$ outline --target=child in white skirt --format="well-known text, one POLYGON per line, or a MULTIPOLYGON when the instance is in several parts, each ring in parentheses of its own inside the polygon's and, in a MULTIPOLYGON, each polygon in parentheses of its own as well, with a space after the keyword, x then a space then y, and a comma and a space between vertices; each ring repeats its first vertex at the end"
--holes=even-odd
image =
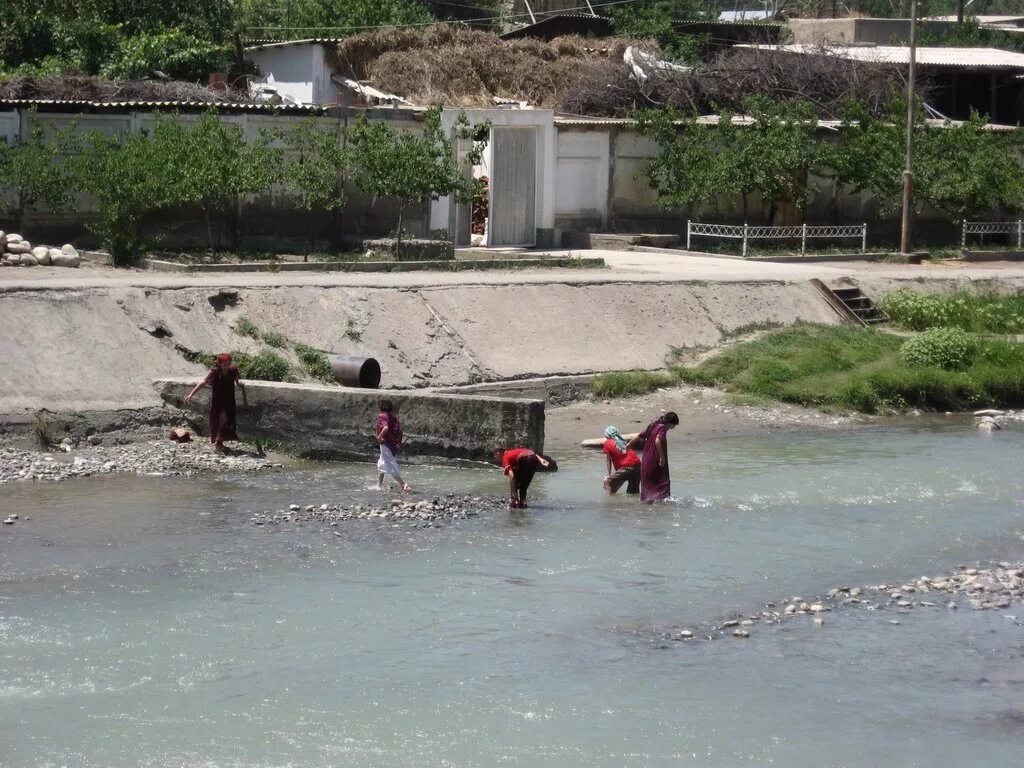
POLYGON ((403 440, 403 434, 400 422, 397 415, 398 411, 390 399, 384 398, 379 403, 380 412, 377 419, 376 432, 380 450, 380 456, 377 463, 377 468, 379 473, 378 484, 379 489, 383 488, 385 475, 392 476, 406 494, 412 490, 411 486, 404 482, 400 474, 397 456, 400 451, 403 440))

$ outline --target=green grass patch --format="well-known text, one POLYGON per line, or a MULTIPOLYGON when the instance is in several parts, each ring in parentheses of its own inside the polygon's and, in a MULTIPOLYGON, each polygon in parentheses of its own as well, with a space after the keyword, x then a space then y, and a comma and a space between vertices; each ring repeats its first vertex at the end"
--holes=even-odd
POLYGON ((288 340, 286 336, 276 331, 263 331, 260 335, 265 344, 275 348, 286 348, 288 345, 288 340))
MULTIPOLYGON (((240 377, 247 380, 279 381, 293 382, 297 381, 296 375, 288 361, 276 353, 268 350, 255 355, 238 351, 231 351, 232 361, 238 368, 240 377)), ((212 368, 216 363, 217 354, 204 351, 196 351, 185 354, 186 359, 201 365, 212 368)))
POLYGON ((880 303, 894 325, 904 329, 922 331, 933 328, 955 328, 974 333, 992 333, 1011 334, 1024 333, 1024 295, 1000 295, 992 293, 976 293, 961 291, 949 296, 922 293, 909 289, 899 289, 884 296, 880 303))
POLYGON ((334 383, 334 379, 330 364, 326 355, 322 352, 306 345, 298 343, 293 346, 295 352, 307 374, 314 379, 327 383, 334 383))
POLYGON ((937 352, 902 354, 903 338, 870 330, 824 326, 808 326, 772 332, 758 339, 733 346, 692 369, 678 369, 679 379, 692 384, 723 387, 730 393, 830 409, 854 410, 868 413, 912 407, 935 411, 960 410, 986 405, 1014 407, 1024 404, 1024 346, 1005 342, 970 340, 969 352, 962 355, 959 345, 950 353, 947 339, 942 339, 937 352), (952 367, 943 367, 945 360, 953 360, 952 367))
POLYGON ((259 340, 261 336, 259 328, 247 317, 243 316, 237 319, 233 327, 234 332, 239 335, 259 340))
POLYGON ((670 386, 676 384, 676 378, 672 373, 641 371, 632 371, 601 374, 593 379, 590 386, 591 392, 598 397, 622 397, 643 394, 665 386, 670 386))

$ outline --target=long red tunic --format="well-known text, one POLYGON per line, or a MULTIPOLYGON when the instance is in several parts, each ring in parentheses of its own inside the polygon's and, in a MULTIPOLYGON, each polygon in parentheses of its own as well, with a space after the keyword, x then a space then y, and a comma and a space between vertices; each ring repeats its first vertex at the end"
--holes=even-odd
POLYGON ((226 441, 237 441, 236 420, 235 383, 240 379, 237 367, 232 364, 226 374, 222 373, 219 366, 212 368, 204 381, 211 387, 211 399, 209 421, 210 436, 211 442, 218 443, 226 441))
POLYGON ((641 467, 641 502, 653 502, 667 499, 671 494, 671 484, 668 464, 667 427, 659 421, 655 421, 645 431, 646 439, 642 454, 641 467), (655 443, 659 437, 665 442, 665 451, 666 461, 665 466, 659 466, 659 454, 655 443))

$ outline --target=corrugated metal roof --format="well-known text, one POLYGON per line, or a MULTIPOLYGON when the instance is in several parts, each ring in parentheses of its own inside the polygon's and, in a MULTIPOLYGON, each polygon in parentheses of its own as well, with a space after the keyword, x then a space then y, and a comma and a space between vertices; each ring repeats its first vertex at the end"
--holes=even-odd
MULTIPOLYGON (((554 122, 556 126, 571 127, 611 127, 615 126, 630 127, 636 126, 637 120, 630 118, 590 118, 583 116, 561 116, 555 115, 554 122)), ((962 125, 964 121, 935 119, 930 118, 925 120, 925 124, 931 127, 938 127, 962 125)), ((1010 132, 1018 130, 1017 126, 988 123, 984 126, 984 130, 996 132, 1010 132)), ((841 120, 817 120, 817 127, 826 130, 837 130, 843 125, 841 120)), ((720 121, 720 116, 716 114, 695 117, 696 124, 709 125, 717 125, 720 121)), ((752 117, 744 115, 733 115, 730 120, 734 125, 743 126, 751 125, 755 122, 752 117)), ((684 125, 688 121, 678 120, 675 124, 684 125)))
POLYGON ((38 106, 46 105, 84 107, 104 109, 170 108, 208 108, 227 109, 241 111, 282 113, 305 113, 322 112, 326 108, 316 105, 277 105, 256 103, 189 101, 154 101, 144 100, 98 101, 63 99, 0 99, 0 106, 38 106))
POLYGON ((302 45, 322 44, 327 45, 335 45, 343 41, 345 38, 309 38, 307 39, 285 40, 272 39, 264 40, 252 40, 247 42, 245 46, 245 50, 256 50, 275 47, 282 47, 302 45))
MULTIPOLYGON (((916 57, 918 65, 979 69, 1024 69, 1024 54, 993 48, 953 47, 918 47, 916 57)), ((736 47, 779 51, 788 53, 811 55, 832 55, 847 59, 870 63, 897 64, 909 64, 909 48, 905 46, 888 46, 856 45, 852 46, 800 44, 779 45, 747 44, 736 47)))

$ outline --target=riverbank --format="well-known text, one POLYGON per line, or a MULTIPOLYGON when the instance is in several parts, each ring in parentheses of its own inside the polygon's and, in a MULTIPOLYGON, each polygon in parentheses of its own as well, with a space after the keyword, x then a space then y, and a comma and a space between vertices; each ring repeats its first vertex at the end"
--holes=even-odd
POLYGON ((194 477, 199 475, 230 472, 253 472, 283 468, 283 458, 263 454, 254 447, 243 443, 235 444, 229 455, 218 455, 207 441, 200 439, 185 443, 176 443, 166 439, 107 446, 84 441, 76 445, 67 437, 67 442, 50 450, 28 450, 8 445, 0 447, 0 485, 15 482, 44 481, 55 482, 120 473, 129 473, 153 477, 194 477))

